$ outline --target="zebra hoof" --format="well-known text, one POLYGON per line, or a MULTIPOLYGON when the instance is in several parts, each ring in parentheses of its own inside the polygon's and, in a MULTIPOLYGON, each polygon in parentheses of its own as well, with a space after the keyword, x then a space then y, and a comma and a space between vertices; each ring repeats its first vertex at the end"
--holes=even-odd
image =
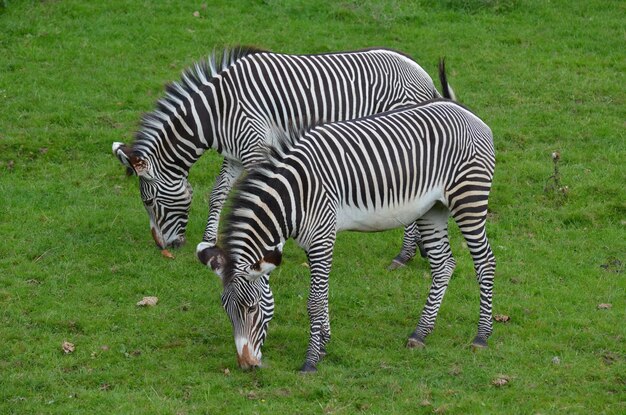
POLYGON ((392 262, 387 268, 388 271, 392 271, 403 267, 406 266, 406 263, 400 260, 394 258, 392 261, 392 262))
POLYGON ((317 370, 316 366, 310 363, 306 362, 302 367, 300 370, 300 373, 304 374, 309 373, 315 373, 317 370))
POLYGON ((425 348, 425 346, 424 339, 417 336, 412 336, 408 339, 407 344, 407 348, 414 349, 421 349, 425 348))
POLYGON ((479 350, 480 349, 484 349, 488 347, 486 338, 476 336, 471 345, 473 351, 479 350))

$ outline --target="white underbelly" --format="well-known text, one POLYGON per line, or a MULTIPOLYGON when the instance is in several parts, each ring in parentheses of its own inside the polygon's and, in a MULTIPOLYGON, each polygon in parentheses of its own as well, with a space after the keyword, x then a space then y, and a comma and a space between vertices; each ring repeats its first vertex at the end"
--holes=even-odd
POLYGON ((338 209, 337 222, 337 230, 372 231, 378 231, 396 228, 405 226, 413 222, 424 214, 438 201, 444 202, 443 192, 443 188, 436 188, 419 197, 400 205, 366 209, 349 206, 343 206, 338 209))

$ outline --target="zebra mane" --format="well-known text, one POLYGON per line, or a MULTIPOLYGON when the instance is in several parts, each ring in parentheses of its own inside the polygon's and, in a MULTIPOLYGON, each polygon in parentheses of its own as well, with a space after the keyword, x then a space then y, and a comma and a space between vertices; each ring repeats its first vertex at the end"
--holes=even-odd
MULTIPOLYGON (((271 138, 257 150, 260 162, 252 166, 235 185, 231 192, 227 202, 231 209, 224 221, 223 238, 223 247, 229 256, 228 265, 223 279, 224 285, 228 285, 232 277, 232 265, 235 261, 233 254, 239 245, 240 234, 242 230, 241 225, 252 222, 247 219, 247 213, 255 209, 258 205, 257 199, 258 189, 263 187, 273 176, 280 164, 308 129, 299 128, 292 124, 289 134, 277 125, 271 125, 269 130, 271 138), (238 221, 239 225, 235 224, 234 220, 238 221)), ((281 241, 266 241, 270 247, 276 245, 281 241)), ((269 252, 263 252, 259 254, 265 256, 269 252)), ((287 233, 284 228, 282 233, 287 233)))
POLYGON ((214 78, 243 58, 250 55, 266 52, 265 50, 249 46, 237 46, 233 47, 226 47, 221 50, 214 49, 206 60, 200 61, 183 71, 180 81, 170 83, 165 88, 166 95, 157 102, 155 110, 146 114, 142 118, 139 130, 136 134, 133 147, 139 143, 152 141, 161 127, 175 112, 180 111, 186 114, 186 109, 181 107, 181 102, 185 102, 187 96, 193 94, 199 89, 211 83, 214 78))
MULTIPOLYGON (((299 140, 303 134, 300 130, 298 130, 294 123, 290 124, 288 133, 281 127, 274 123, 269 126, 269 131, 268 133, 269 139, 262 144, 259 150, 262 162, 257 166, 260 168, 267 168, 275 164, 279 161, 283 159, 286 154, 299 140)), ((257 169, 255 165, 252 170, 257 169)))
POLYGON ((252 171, 259 169, 272 170, 278 163, 283 160, 286 155, 307 133, 316 127, 325 123, 321 121, 304 127, 298 120, 289 120, 288 132, 275 123, 271 123, 268 128, 268 139, 257 149, 259 162, 248 169, 252 171))

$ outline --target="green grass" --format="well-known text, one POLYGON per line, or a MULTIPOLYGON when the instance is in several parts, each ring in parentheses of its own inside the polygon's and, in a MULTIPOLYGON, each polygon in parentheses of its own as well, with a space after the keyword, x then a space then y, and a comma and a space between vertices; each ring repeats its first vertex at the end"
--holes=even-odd
POLYGON ((113 413, 117 414, 310 413, 338 414, 427 413, 626 413, 626 209, 626 113, 623 2, 591 0, 587 2, 496 0, 306 2, 281 0, 200 2, 148 2, 14 1, 0 1, 0 410, 2 414, 113 413), (420 259, 392 274, 384 269, 400 247, 401 230, 376 234, 340 234, 336 250, 329 297, 333 332, 328 355, 314 376, 298 375, 308 340, 306 305, 308 278, 304 254, 291 242, 286 248, 284 263, 272 276, 277 311, 264 348, 265 368, 250 373, 237 370, 230 323, 219 305, 220 283, 193 255, 206 219, 206 197, 219 168, 220 156, 207 153, 190 172, 195 195, 188 232, 189 245, 175 252, 175 261, 164 259, 152 243, 135 178, 127 178, 110 151, 112 141, 131 141, 141 114, 152 109, 166 82, 178 79, 181 70, 217 47, 242 43, 282 52, 309 53, 385 45, 411 54, 433 76, 439 56, 447 56, 450 81, 461 101, 482 117, 494 130, 497 162, 488 231, 498 262, 493 311, 510 316, 510 323, 497 323, 488 349, 473 354, 468 347, 477 327, 478 291, 470 259, 455 226, 451 227, 452 248, 459 262, 426 350, 406 350, 405 341, 417 322, 429 285, 427 264, 420 259), (568 194, 543 190, 553 170, 551 152, 560 151, 560 179, 568 194), (134 306, 145 295, 159 296, 159 305, 146 309, 134 306), (65 339, 77 345, 73 353, 64 355, 60 347, 65 339), (492 384, 501 375, 510 379, 503 387, 492 384), (611 303, 612 309, 598 310, 600 303, 611 303))

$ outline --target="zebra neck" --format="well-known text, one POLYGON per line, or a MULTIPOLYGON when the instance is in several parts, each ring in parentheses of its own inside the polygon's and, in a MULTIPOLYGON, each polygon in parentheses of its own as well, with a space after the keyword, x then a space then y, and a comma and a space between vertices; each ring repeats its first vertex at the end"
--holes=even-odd
POLYGON ((171 157, 176 164, 188 172, 191 167, 202 155, 207 149, 214 149, 220 153, 224 153, 223 136, 225 129, 223 125, 225 117, 229 110, 221 98, 221 89, 220 82, 211 82, 211 83, 197 87, 195 91, 188 92, 185 98, 177 102, 181 105, 171 105, 168 112, 159 115, 160 127, 158 136, 163 142, 165 149, 164 153, 171 157))
POLYGON ((276 246, 292 236, 294 231, 297 227, 295 214, 299 206, 294 206, 293 192, 289 192, 273 172, 261 168, 250 173, 239 186, 231 206, 235 207, 227 219, 226 238, 227 251, 231 248, 240 255, 249 259, 264 255, 269 251, 274 250, 276 246))

